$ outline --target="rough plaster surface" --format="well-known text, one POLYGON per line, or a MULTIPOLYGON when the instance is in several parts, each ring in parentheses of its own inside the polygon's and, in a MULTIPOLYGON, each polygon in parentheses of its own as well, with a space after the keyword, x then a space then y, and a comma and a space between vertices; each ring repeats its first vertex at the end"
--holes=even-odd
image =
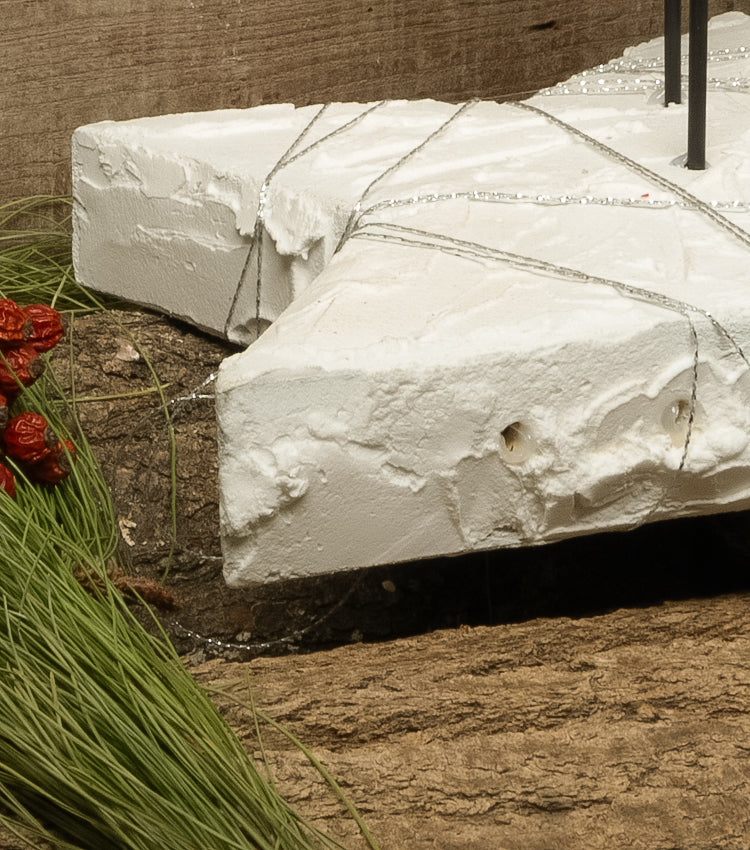
POLYGON ((736 12, 711 22, 707 171, 688 171, 673 162, 685 149, 686 106, 660 105, 660 40, 635 48, 618 61, 532 98, 526 105, 416 103, 340 104, 296 110, 283 106, 92 125, 78 130, 74 142, 77 272, 83 282, 165 310, 244 343, 274 322, 247 350, 223 362, 217 385, 223 545, 227 581, 240 584, 487 548, 526 545, 674 516, 743 508, 750 504, 750 377, 743 349, 750 336, 750 296, 747 289, 750 114, 747 109, 748 60, 749 18, 736 12))

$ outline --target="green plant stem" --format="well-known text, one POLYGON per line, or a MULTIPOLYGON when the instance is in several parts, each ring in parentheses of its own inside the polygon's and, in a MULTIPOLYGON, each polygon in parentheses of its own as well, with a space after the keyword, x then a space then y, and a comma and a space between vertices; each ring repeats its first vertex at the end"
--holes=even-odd
MULTIPOLYGON (((69 400, 49 369, 32 387, 24 390, 13 408, 41 411, 61 437, 74 440, 78 455, 69 478, 55 487, 36 486, 6 457, 17 478, 16 499, 0 491, 0 821, 25 840, 47 842, 62 850, 305 850, 341 846, 310 826, 282 799, 270 781, 265 780, 235 734, 185 668, 153 616, 154 635, 142 626, 109 578, 108 569, 117 552, 119 533, 108 489, 77 417, 75 383, 69 400)), ((0 205, 0 297, 11 297, 20 304, 43 302, 79 314, 106 309, 107 303, 78 286, 73 276, 65 199, 41 196, 0 205)), ((176 532, 176 444, 164 388, 144 353, 170 431, 174 539, 176 532)))
POLYGON ((226 690, 218 688, 207 688, 208 692, 230 700, 251 712, 256 726, 256 734, 260 741, 260 730, 257 724, 258 717, 286 737, 303 754, 332 790, 357 824, 370 850, 380 850, 375 840, 357 809, 328 770, 304 744, 285 727, 265 712, 258 708, 252 696, 252 688, 249 673, 245 670, 245 682, 249 696, 248 700, 243 700, 226 690))

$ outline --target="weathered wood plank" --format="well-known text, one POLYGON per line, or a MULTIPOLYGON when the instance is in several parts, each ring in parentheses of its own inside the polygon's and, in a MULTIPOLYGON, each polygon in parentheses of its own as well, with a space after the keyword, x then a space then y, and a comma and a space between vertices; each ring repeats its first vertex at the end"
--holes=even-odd
MULTIPOLYGON (((290 101, 299 104, 337 100, 432 97, 454 101, 473 96, 500 98, 529 92, 619 54, 625 46, 650 38, 662 29, 662 0, 641 0, 626 7, 592 0, 449 0, 439 3, 386 0, 159 0, 135 0, 114 4, 99 0, 3 0, 0 34, 0 146, 0 200, 40 192, 70 192, 69 139, 75 126, 99 120, 290 101)), ((711 14, 734 9, 750 12, 750 0, 711 0, 711 14)))

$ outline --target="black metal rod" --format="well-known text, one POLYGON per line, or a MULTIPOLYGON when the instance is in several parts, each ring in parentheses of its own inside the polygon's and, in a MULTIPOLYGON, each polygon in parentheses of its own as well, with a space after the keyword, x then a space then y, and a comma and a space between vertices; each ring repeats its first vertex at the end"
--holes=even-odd
POLYGON ((665 89, 665 107, 672 103, 681 103, 681 0, 664 0, 664 33, 665 89))
POLYGON ((689 47, 688 110, 688 146, 686 168, 694 170, 705 170, 706 128, 707 43, 707 0, 690 0, 689 47))

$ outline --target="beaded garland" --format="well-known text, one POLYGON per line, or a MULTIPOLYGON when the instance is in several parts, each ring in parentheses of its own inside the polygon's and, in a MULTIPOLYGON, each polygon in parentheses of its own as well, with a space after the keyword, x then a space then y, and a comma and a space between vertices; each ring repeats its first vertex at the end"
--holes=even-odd
MULTIPOLYGON (((544 96, 559 95, 603 94, 664 93, 664 58, 660 57, 655 59, 632 59, 624 58, 585 70, 570 80, 542 90, 538 93, 544 96), (631 79, 626 75, 638 75, 631 79)), ((710 76, 707 80, 707 87, 714 89, 727 89, 746 92, 750 90, 750 77, 734 77, 724 78, 710 76)), ((750 58, 750 49, 743 47, 708 51, 708 62, 713 63, 750 58)), ((687 57, 682 57, 681 61, 683 66, 687 64, 687 57)))

